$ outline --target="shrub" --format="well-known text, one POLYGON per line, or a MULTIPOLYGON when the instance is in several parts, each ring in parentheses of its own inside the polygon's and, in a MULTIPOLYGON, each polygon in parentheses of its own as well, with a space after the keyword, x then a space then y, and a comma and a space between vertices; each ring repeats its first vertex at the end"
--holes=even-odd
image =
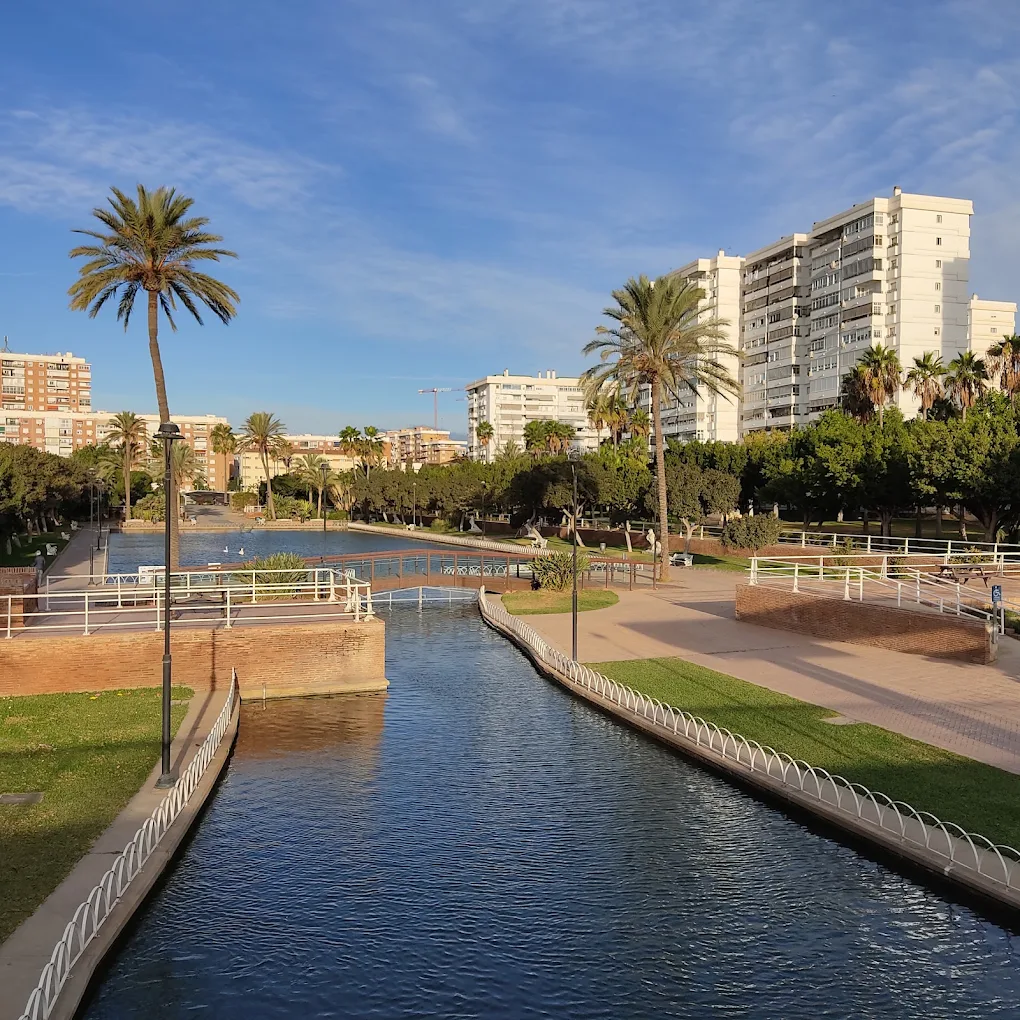
POLYGON ((288 496, 278 496, 274 495, 274 508, 278 519, 297 518, 303 521, 307 520, 313 516, 313 507, 307 501, 288 496))
POLYGON ((756 552, 762 548, 777 544, 781 530, 781 521, 769 514, 764 515, 746 516, 728 522, 722 531, 721 544, 727 548, 743 548, 756 552))
POLYGON ((230 497, 230 506, 232 510, 239 511, 243 511, 246 507, 257 505, 258 501, 256 493, 244 491, 245 492, 233 492, 230 497))
POLYGON ((334 520, 339 521, 348 520, 349 516, 346 510, 334 509, 326 514, 328 520, 334 520))
POLYGON ((446 533, 451 530, 450 526, 444 518, 438 517, 433 520, 429 526, 429 529, 434 532, 441 533, 446 533))
POLYGON ((302 557, 294 553, 280 552, 263 557, 258 557, 244 563, 245 571, 234 575, 235 580, 250 584, 252 580, 252 571, 256 572, 254 577, 256 585, 284 585, 293 587, 280 588, 262 597, 267 598, 287 597, 294 594, 298 585, 307 579, 309 569, 302 557), (284 571, 284 573, 275 573, 275 571, 284 571))
POLYGON ((165 501, 163 492, 151 493, 140 500, 132 508, 132 516, 137 519, 153 522, 163 522, 165 518, 165 501))
POLYGON ((833 555, 830 560, 830 565, 837 566, 854 566, 859 562, 854 558, 859 552, 854 543, 852 538, 846 538, 841 544, 833 546, 833 555))
MULTIPOLYGON (((533 574, 540 588, 556 590, 564 590, 572 585, 573 576, 572 551, 558 551, 549 555, 536 558, 532 562, 533 574)), ((577 567, 579 574, 587 569, 589 561, 587 555, 579 552, 577 567)))

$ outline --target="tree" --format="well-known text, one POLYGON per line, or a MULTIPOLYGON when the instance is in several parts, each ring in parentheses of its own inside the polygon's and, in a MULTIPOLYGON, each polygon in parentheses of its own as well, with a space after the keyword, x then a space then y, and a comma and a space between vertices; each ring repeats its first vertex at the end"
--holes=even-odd
POLYGON ((875 407, 869 394, 868 385, 861 365, 856 365, 841 379, 839 404, 842 410, 861 421, 866 422, 874 415, 875 407))
POLYGON ((276 519, 269 463, 270 456, 279 456, 285 447, 290 448, 285 439, 286 426, 277 418, 269 412, 254 412, 245 422, 238 444, 239 449, 258 453, 261 459, 267 486, 267 506, 270 520, 276 519))
POLYGON ((936 352, 926 351, 923 355, 914 357, 913 366, 906 375, 905 382, 910 386, 912 394, 919 400, 923 419, 927 419, 929 410, 943 394, 941 378, 946 372, 940 355, 936 352))
POLYGON ((876 510, 880 518, 882 535, 891 536, 891 522, 898 512, 917 504, 917 492, 912 483, 909 461, 912 444, 910 434, 898 409, 892 408, 884 421, 871 421, 863 428, 863 455, 855 467, 857 480, 865 506, 876 510))
POLYGON ((175 441, 171 447, 171 464, 172 476, 180 483, 187 481, 194 482, 202 473, 202 466, 193 449, 188 443, 181 441, 175 441))
POLYGON ((949 363, 945 386, 947 393, 959 404, 962 414, 962 418, 966 420, 967 412, 985 392, 987 380, 986 363, 972 351, 964 351, 949 363))
POLYGON ((370 474, 371 468, 382 463, 384 448, 384 438, 377 428, 373 426, 365 426, 364 435, 360 443, 360 453, 362 462, 366 470, 366 476, 370 474))
POLYGON ((492 425, 489 421, 482 421, 478 423, 476 430, 476 435, 480 444, 486 451, 494 437, 495 431, 492 425))
POLYGON ((992 395, 974 405, 968 418, 950 423, 957 445, 956 463, 959 486, 965 506, 983 525, 985 542, 994 542, 999 527, 1014 529, 1020 517, 1020 439, 1015 418, 1003 396, 992 395))
POLYGON ((512 462, 517 460, 522 455, 522 451, 515 440, 510 439, 505 442, 496 455, 496 462, 512 462))
POLYGON ((1000 341, 990 346, 985 356, 986 368, 989 379, 998 376, 1000 389, 1008 396, 1011 403, 1015 403, 1016 397, 1020 390, 1020 336, 1014 334, 1010 336, 1004 335, 1000 341))
POLYGON ((322 507, 323 493, 329 483, 329 472, 327 459, 320 454, 310 453, 296 459, 295 469, 302 481, 307 485, 309 502, 312 502, 312 489, 317 490, 317 510, 318 516, 322 517, 322 507), (323 465, 327 468, 324 479, 323 465))
POLYGON ((361 459, 363 438, 359 429, 349 424, 340 431, 339 436, 341 453, 355 461, 356 466, 362 463, 361 459))
MULTIPOLYGON (((163 186, 151 192, 139 183, 136 199, 113 187, 108 209, 97 207, 92 213, 104 229, 75 231, 98 242, 74 247, 68 257, 87 260, 78 267, 79 277, 69 289, 71 309, 85 311, 93 319, 110 298, 119 295, 116 317, 127 330, 136 297, 144 291, 147 302, 149 349, 161 422, 171 420, 158 338, 158 319, 160 308, 172 330, 177 331, 173 316, 178 300, 200 325, 203 321, 197 305, 204 305, 225 325, 236 315, 237 293, 226 284, 196 269, 196 263, 237 257, 235 252, 215 247, 223 238, 207 231, 208 218, 190 215, 193 200, 163 186)), ((179 531, 175 515, 171 515, 171 570, 179 566, 179 531)), ((171 478, 171 493, 176 493, 176 481, 171 478)))
POLYGON ((634 411, 630 416, 628 424, 628 430, 632 437, 639 439, 647 439, 651 431, 651 423, 647 412, 640 408, 634 411))
POLYGON ((661 405, 665 394, 676 396, 684 384, 697 391, 702 385, 712 393, 738 393, 739 386, 717 357, 737 353, 726 341, 727 321, 701 318, 698 309, 705 292, 692 283, 669 275, 653 281, 642 275, 612 293, 617 305, 604 309, 604 314, 616 325, 596 327, 597 336, 582 349, 585 355, 598 354, 601 363, 588 369, 582 377, 587 395, 612 386, 627 394, 634 404, 642 386, 650 386, 651 393, 658 499, 659 536, 664 553, 660 566, 660 578, 669 580, 668 510, 661 405))
MULTIPOLYGON (((213 453, 231 456, 237 451, 237 438, 229 424, 218 423, 210 431, 210 440, 213 453)), ((232 475, 232 470, 228 465, 228 476, 225 481, 229 485, 232 475)))
POLYGON ((912 487, 923 505, 934 504, 936 510, 935 523, 935 534, 939 539, 943 536, 943 507, 960 503, 963 497, 959 487, 960 474, 957 463, 958 446, 954 429, 947 421, 929 418, 914 421, 911 426, 911 444, 907 455, 912 487))
POLYGON ((876 343, 863 353, 856 367, 860 368, 860 375, 869 399, 878 410, 879 422, 883 422, 885 405, 895 396, 901 384, 901 366, 896 352, 891 348, 886 348, 880 343, 876 343))
POLYGON ((147 434, 146 423, 133 412, 123 411, 115 415, 109 422, 107 438, 119 447, 125 492, 125 520, 131 520, 131 472, 136 462, 145 449, 145 442, 147 434))

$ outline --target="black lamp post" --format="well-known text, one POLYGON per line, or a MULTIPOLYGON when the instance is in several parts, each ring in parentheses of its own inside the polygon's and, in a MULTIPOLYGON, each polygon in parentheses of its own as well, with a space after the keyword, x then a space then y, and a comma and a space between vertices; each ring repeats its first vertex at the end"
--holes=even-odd
POLYGON ((578 650, 578 625, 577 550, 578 501, 577 486, 577 464, 581 456, 580 451, 575 446, 567 452, 572 474, 573 499, 572 554, 572 658, 577 662, 578 650))
POLYGON ((172 471, 171 464, 171 443, 181 438, 179 427, 171 422, 163 422, 154 436, 164 442, 164 497, 165 501, 164 558, 164 651, 162 663, 162 739, 161 774, 156 783, 156 788, 168 788, 175 785, 176 777, 171 773, 170 751, 172 667, 170 630, 171 624, 171 512, 176 512, 176 507, 170 508, 172 471))
POLYGON ((482 489, 482 530, 483 538, 485 537, 485 533, 486 524, 485 519, 486 507, 487 485, 487 481, 482 481, 481 485, 482 489))
POLYGON ((412 528, 416 528, 416 482, 412 482, 412 528))
POLYGON ((101 511, 101 505, 103 490, 103 483, 101 479, 96 482, 96 501, 97 539, 96 548, 98 551, 101 547, 102 522, 101 511))
POLYGON ((320 465, 320 469, 322 481, 323 493, 320 495, 321 509, 323 521, 323 532, 325 535, 327 528, 327 521, 325 505, 324 492, 326 485, 326 481, 330 468, 328 461, 323 461, 320 465))

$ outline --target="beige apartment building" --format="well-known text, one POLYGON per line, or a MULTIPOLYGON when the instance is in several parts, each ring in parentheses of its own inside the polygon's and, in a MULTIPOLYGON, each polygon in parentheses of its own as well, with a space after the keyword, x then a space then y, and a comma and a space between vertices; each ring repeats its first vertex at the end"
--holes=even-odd
MULTIPOLYGON (((0 412, 0 441, 33 446, 43 451, 67 457, 78 448, 106 443, 113 412, 22 411, 6 409, 0 412)), ((180 428, 183 440, 191 446, 201 467, 204 478, 210 489, 223 491, 228 487, 234 460, 233 455, 214 453, 209 435, 216 424, 227 424, 227 418, 213 415, 174 415, 173 420, 180 428)), ((140 414, 150 439, 160 425, 159 414, 140 414)), ((140 461, 147 456, 148 440, 140 461)))
POLYGON ((989 347, 998 342, 1005 336, 1014 336, 1017 307, 1016 302, 995 301, 980 299, 976 294, 971 297, 969 306, 968 349, 983 358, 987 353, 989 347))
POLYGON ((91 408, 91 365, 83 358, 74 356, 71 352, 48 355, 9 352, 6 343, 0 353, 0 372, 2 376, 0 387, 0 410, 19 411, 39 411, 88 412, 91 408))
MULTIPOLYGON (((341 443, 337 435, 296 434, 283 437, 290 447, 288 455, 270 458, 269 467, 272 475, 287 473, 294 464, 296 458, 311 454, 318 454, 324 458, 332 471, 338 473, 352 471, 361 462, 340 450, 341 443)), ((251 450, 235 454, 240 487, 245 490, 255 491, 266 478, 260 454, 251 450)), ((383 460, 388 456, 389 444, 387 440, 383 446, 383 460)))
POLYGON ((468 408, 468 455, 473 460, 492 462, 507 442, 515 442, 520 449, 524 450, 524 427, 529 421, 555 420, 574 427, 577 445, 584 451, 598 449, 598 438, 589 420, 579 377, 558 377, 555 371, 540 373, 536 376, 512 375, 505 368, 502 375, 491 375, 475 381, 465 386, 468 408), (477 437, 477 426, 487 420, 493 427, 493 438, 485 445, 477 437))
POLYGON ((389 430, 385 433, 390 443, 389 463, 393 466, 406 466, 437 465, 449 463, 467 454, 467 442, 451 439, 449 431, 422 425, 394 430, 389 430))

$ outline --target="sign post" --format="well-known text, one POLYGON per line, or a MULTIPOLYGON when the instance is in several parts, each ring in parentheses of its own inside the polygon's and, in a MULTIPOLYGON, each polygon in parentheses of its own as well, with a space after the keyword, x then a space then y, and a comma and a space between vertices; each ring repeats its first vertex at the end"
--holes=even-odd
POLYGON ((992 585, 991 591, 993 606, 998 611, 999 633, 1004 634, 1004 608, 1002 605, 1002 589, 1001 585, 992 585))

